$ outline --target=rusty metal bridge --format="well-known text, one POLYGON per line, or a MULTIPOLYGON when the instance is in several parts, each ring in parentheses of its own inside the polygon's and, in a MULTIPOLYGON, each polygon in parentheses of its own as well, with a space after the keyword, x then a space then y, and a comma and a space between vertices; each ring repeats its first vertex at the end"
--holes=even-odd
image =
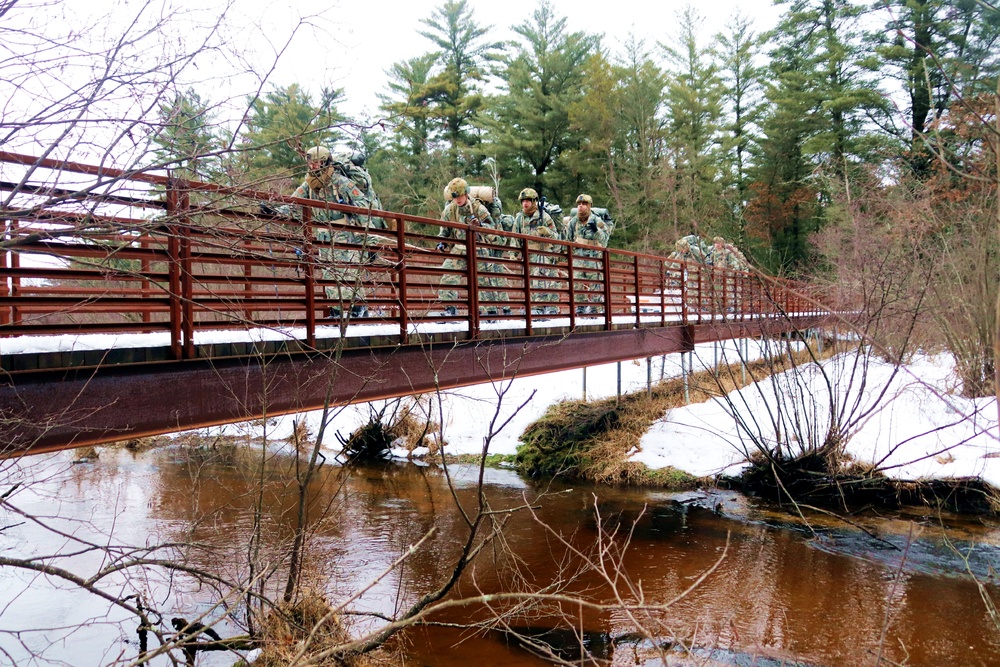
POLYGON ((0 217, 3 227, 0 291, 0 456, 42 452, 345 404, 689 350, 701 342, 776 334, 815 326, 825 318, 828 299, 806 286, 721 267, 695 265, 651 255, 499 232, 473 233, 472 228, 408 214, 367 210, 131 171, 0 152, 0 217), (368 229, 349 225, 346 218, 327 222, 325 210, 374 217, 368 229), (456 227, 462 241, 446 251, 438 248, 441 225, 456 227))

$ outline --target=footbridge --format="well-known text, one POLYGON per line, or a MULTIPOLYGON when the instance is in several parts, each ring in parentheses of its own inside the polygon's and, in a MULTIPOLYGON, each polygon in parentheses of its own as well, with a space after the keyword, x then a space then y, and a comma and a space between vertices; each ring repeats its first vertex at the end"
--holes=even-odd
POLYGON ((722 267, 689 264, 665 257, 518 235, 395 212, 368 210, 174 178, 162 173, 123 170, 0 152, 0 217, 3 227, 0 291, 0 455, 11 456, 82 446, 295 412, 689 350, 700 342, 773 335, 814 327, 828 316, 829 297, 807 286, 722 267), (458 244, 441 246, 440 226, 456 228, 458 244), (370 219, 367 227, 354 226, 342 215, 370 219))

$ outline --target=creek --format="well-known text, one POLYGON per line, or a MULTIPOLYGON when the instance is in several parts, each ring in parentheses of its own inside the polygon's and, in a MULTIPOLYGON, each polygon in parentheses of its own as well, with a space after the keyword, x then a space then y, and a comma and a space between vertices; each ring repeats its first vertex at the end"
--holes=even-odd
MULTIPOLYGON (((801 515, 730 491, 675 493, 528 480, 509 470, 486 469, 483 491, 492 511, 521 508, 507 518, 502 546, 484 551, 454 594, 475 595, 560 581, 567 593, 610 604, 612 589, 567 552, 567 544, 590 556, 599 540, 620 550, 619 572, 653 604, 678 599, 649 624, 657 641, 696 647, 695 655, 722 665, 806 665, 824 667, 875 665, 880 650, 886 665, 1000 665, 1000 627, 990 620, 983 597, 1000 599, 994 575, 1000 561, 1000 522, 926 511, 856 513, 846 520, 803 507, 801 515)), ((261 469, 237 450, 198 451, 173 447, 137 453, 104 448, 96 461, 71 465, 73 452, 3 463, 4 492, 20 483, 7 499, 24 514, 2 513, 2 557, 48 556, 43 561, 87 576, 110 559, 103 545, 198 542, 200 548, 184 550, 189 564, 232 578, 243 577, 261 469), (86 540, 96 546, 85 550, 66 535, 86 540)), ((310 583, 337 601, 368 587, 352 608, 388 615, 445 581, 468 531, 454 504, 475 510, 479 468, 449 465, 454 495, 441 468, 404 462, 346 469, 325 465, 311 498, 316 530, 309 543, 306 567, 310 583), (383 576, 401 552, 432 533, 404 564, 383 576)), ((4 566, 0 571, 0 654, 1 664, 127 665, 136 656, 135 621, 99 598, 51 576, 4 566)), ((622 610, 592 611, 548 605, 512 621, 520 636, 540 638, 570 660, 582 641, 600 660, 584 664, 661 664, 645 658, 650 646, 622 610), (584 636, 569 635, 567 615, 584 636)), ((482 608, 457 607, 431 617, 436 624, 405 632, 405 664, 443 667, 474 664, 526 667, 553 663, 532 653, 510 634, 453 628, 485 617, 482 608)), ((171 616, 240 615, 242 599, 218 604, 225 592, 185 579, 138 571, 108 577, 103 588, 117 597, 141 590, 167 623, 171 616)), ((265 466, 262 560, 278 563, 293 526, 296 491, 287 476, 288 457, 277 457, 265 466)), ((207 653, 198 657, 198 665, 232 665, 234 655, 207 653)), ((225 617, 216 627, 224 637, 243 632, 225 617)), ((371 616, 354 619, 355 633, 373 626, 371 616)))

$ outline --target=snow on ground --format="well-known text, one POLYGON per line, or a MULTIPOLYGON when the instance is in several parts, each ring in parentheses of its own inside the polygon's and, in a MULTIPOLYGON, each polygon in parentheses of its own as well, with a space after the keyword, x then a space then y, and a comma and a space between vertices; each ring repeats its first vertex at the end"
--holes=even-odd
MULTIPOLYGON (((871 357, 863 384, 852 355, 839 355, 823 363, 826 376, 814 366, 795 376, 793 370, 733 393, 725 400, 715 400, 670 411, 641 439, 640 450, 631 457, 655 469, 669 464, 696 475, 738 472, 756 441, 772 448, 776 443, 775 386, 787 390, 783 394, 799 397, 786 405, 797 407, 796 415, 812 429, 797 429, 822 441, 830 421, 831 391, 843 424, 850 424, 846 450, 857 462, 876 463, 890 476, 902 479, 917 479, 976 476, 1000 487, 1000 447, 997 430, 997 408, 995 399, 965 399, 948 392, 952 377, 950 356, 918 357, 893 378, 891 365, 871 357)), ((797 431, 786 409, 781 422, 784 443, 797 431)))
MULTIPOLYGON (((646 390, 647 382, 676 377, 681 374, 681 354, 672 354, 652 358, 614 363, 515 379, 504 382, 483 384, 442 392, 440 407, 431 396, 430 420, 441 424, 447 452, 451 454, 479 454, 487 437, 493 431, 489 449, 490 454, 514 454, 521 434, 528 425, 543 415, 548 407, 556 402, 583 398, 585 385, 587 399, 599 399, 614 396, 618 393, 620 371, 622 393, 646 390)), ((359 426, 367 422, 370 414, 369 403, 340 408, 327 427, 346 437, 359 426)), ((322 415, 321 410, 276 418, 269 425, 269 438, 284 439, 292 432, 292 421, 304 419, 313 435, 318 432, 322 415)), ((695 371, 727 356, 734 362, 738 358, 736 341, 699 345, 696 350, 695 371)), ((244 433, 250 427, 255 435, 262 435, 258 425, 239 424, 222 427, 213 431, 231 434, 244 433)), ((756 343, 750 342, 749 353, 753 359, 761 354, 756 343)), ((331 436, 326 440, 332 449, 340 448, 331 436)), ((370 404, 377 409, 386 402, 370 404)), ((404 451, 396 451, 396 455, 405 456, 404 451)))

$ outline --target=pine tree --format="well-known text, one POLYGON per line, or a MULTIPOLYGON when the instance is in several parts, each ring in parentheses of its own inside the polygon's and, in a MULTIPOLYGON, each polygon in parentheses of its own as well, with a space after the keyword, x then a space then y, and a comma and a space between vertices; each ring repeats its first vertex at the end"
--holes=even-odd
POLYGON ((901 105, 905 115, 890 128, 898 138, 908 144, 910 168, 920 178, 930 178, 934 152, 951 151, 945 137, 935 133, 938 124, 956 98, 972 100, 980 93, 992 94, 1000 68, 1000 12, 995 5, 968 0, 956 2, 945 0, 884 0, 879 4, 887 10, 889 18, 883 30, 876 36, 881 73, 898 83, 904 91, 901 105))
POLYGON ((524 174, 515 179, 515 187, 531 186, 541 195, 555 199, 571 197, 572 177, 565 172, 549 176, 549 170, 558 170, 557 162, 563 152, 579 148, 582 138, 578 132, 574 132, 570 119, 570 108, 583 98, 582 88, 585 64, 598 45, 598 37, 580 32, 567 33, 566 19, 557 17, 550 3, 542 0, 530 19, 512 28, 522 39, 515 56, 506 60, 501 75, 503 93, 492 104, 488 127, 492 134, 496 152, 510 172, 524 174))
POLYGON ((845 0, 794 0, 771 36, 773 44, 767 90, 769 110, 762 122, 763 137, 754 173, 753 198, 747 209, 748 229, 771 248, 769 256, 757 259, 775 271, 797 271, 816 264, 810 236, 822 226, 827 189, 825 179, 848 179, 852 169, 875 158, 877 145, 866 123, 884 114, 885 106, 870 71, 871 63, 857 24, 864 8, 845 0))
POLYGON ((745 227, 745 210, 749 194, 749 171, 752 150, 759 140, 758 126, 763 108, 763 86, 764 68, 758 64, 762 42, 753 31, 750 20, 738 13, 726 24, 726 31, 715 36, 715 46, 719 67, 724 113, 720 128, 722 132, 720 143, 722 175, 721 180, 732 229, 727 231, 741 247, 746 248, 748 239, 745 227))
POLYGON ((680 15, 679 33, 676 46, 661 44, 672 67, 667 90, 667 109, 670 170, 670 192, 675 228, 680 232, 709 232, 723 215, 719 183, 720 169, 720 156, 717 149, 719 136, 723 89, 711 50, 698 43, 698 33, 702 19, 689 5, 680 15))
POLYGON ((218 176, 219 162, 218 153, 221 143, 210 106, 192 87, 185 91, 177 93, 171 100, 160 103, 157 114, 160 125, 152 140, 157 147, 155 154, 158 163, 171 169, 175 175, 187 179, 211 181, 218 176))
POLYGON ((438 123, 437 136, 445 142, 450 162, 455 171, 467 171, 474 159, 468 149, 479 143, 479 137, 475 130, 475 120, 484 105, 482 89, 487 79, 487 65, 498 57, 497 51, 503 44, 485 39, 492 28, 478 25, 466 0, 447 0, 444 5, 436 8, 431 18, 422 20, 429 30, 420 31, 420 35, 430 40, 439 50, 429 55, 434 58, 436 72, 415 91, 415 99, 421 102, 426 110, 419 113, 438 123))
POLYGON ((259 98, 251 100, 245 131, 239 140, 247 159, 243 166, 247 177, 253 181, 287 178, 301 173, 304 168, 302 155, 310 146, 321 145, 329 146, 342 137, 340 126, 346 121, 336 108, 343 95, 341 90, 323 89, 318 104, 313 104, 311 97, 295 83, 283 88, 279 87, 259 98))

